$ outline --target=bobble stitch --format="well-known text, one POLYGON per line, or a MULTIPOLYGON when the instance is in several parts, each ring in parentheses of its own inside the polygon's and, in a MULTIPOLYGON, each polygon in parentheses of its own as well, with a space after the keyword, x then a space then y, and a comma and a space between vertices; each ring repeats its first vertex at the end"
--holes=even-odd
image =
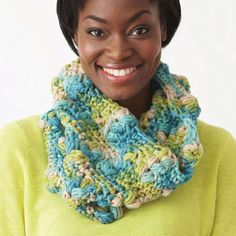
POLYGON ((154 200, 162 196, 166 197, 181 184, 184 183, 192 177, 193 170, 203 153, 202 147, 199 141, 196 125, 200 110, 197 99, 191 95, 187 78, 170 74, 167 64, 161 63, 151 81, 154 91, 151 108, 142 115, 139 121, 125 108, 105 97, 95 86, 84 72, 79 60, 65 66, 59 75, 52 80, 52 90, 55 103, 52 109, 43 115, 39 125, 43 129, 49 160, 46 173, 48 180, 48 189, 53 193, 60 192, 62 197, 69 206, 89 218, 102 223, 111 223, 123 216, 123 208, 137 208, 146 202, 154 200))

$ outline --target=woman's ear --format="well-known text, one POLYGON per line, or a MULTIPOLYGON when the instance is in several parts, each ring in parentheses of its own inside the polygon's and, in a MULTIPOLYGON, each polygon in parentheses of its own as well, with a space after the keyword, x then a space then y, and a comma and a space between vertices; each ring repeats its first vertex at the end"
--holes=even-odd
POLYGON ((72 37, 73 43, 74 45, 77 50, 77 53, 79 51, 78 44, 79 46, 77 33, 75 33, 73 39, 72 37))
POLYGON ((166 22, 165 22, 161 24, 161 42, 164 42, 166 40, 167 36, 167 31, 166 22))
POLYGON ((77 47, 78 43, 78 40, 77 31, 74 35, 73 39, 72 39, 75 46, 77 47))

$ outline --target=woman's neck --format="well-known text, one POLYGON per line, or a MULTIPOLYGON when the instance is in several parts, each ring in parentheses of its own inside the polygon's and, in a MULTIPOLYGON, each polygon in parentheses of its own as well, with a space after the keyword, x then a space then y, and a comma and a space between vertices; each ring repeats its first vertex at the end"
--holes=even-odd
POLYGON ((152 98, 152 96, 151 87, 149 83, 147 86, 134 97, 130 99, 126 100, 115 101, 118 103, 118 104, 126 108, 138 119, 140 118, 141 114, 142 114, 148 110, 149 110, 151 104, 152 98))

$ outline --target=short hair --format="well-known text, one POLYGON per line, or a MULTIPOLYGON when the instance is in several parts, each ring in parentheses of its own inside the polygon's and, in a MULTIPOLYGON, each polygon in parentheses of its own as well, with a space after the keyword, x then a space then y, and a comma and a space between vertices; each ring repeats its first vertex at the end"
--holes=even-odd
MULTIPOLYGON (((83 8, 85 0, 57 0, 57 13, 60 27, 65 38, 70 47, 75 53, 75 54, 79 56, 78 52, 73 39, 77 29, 78 25, 79 11, 83 8)), ((179 25, 181 18, 181 9, 180 5, 179 0, 150 0, 150 2, 157 3, 159 8, 160 14, 160 20, 165 23, 166 27, 166 39, 162 43, 162 48, 168 45, 172 39, 179 25)))

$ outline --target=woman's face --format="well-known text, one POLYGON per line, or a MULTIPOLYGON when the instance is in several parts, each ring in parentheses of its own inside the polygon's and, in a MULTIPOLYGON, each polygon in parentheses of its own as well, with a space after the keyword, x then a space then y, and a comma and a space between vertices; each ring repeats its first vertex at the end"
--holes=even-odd
POLYGON ((165 38, 165 31, 160 23, 158 7, 157 4, 150 3, 150 0, 90 0, 85 2, 84 8, 80 10, 77 32, 75 36, 75 41, 78 45, 78 49, 82 66, 89 78, 93 81, 97 88, 110 98, 117 101, 133 99, 136 95, 141 96, 145 94, 145 91, 149 90, 149 83, 160 62, 161 52, 161 43, 165 38))

